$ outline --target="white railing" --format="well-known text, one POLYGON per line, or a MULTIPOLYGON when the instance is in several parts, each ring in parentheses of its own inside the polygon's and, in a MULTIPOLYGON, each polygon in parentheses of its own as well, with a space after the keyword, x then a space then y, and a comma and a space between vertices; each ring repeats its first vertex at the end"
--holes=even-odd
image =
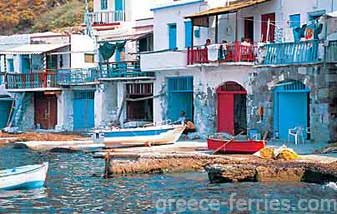
POLYGON ((91 16, 93 25, 94 24, 108 24, 121 21, 125 21, 125 11, 123 10, 119 10, 117 11, 99 11, 93 12, 89 14, 91 16))

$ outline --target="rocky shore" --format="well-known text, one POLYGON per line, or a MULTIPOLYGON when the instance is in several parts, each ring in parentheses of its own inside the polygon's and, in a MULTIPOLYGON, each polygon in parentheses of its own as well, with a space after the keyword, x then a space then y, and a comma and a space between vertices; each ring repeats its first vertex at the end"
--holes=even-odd
POLYGON ((179 153, 174 154, 152 153, 143 154, 135 153, 107 153, 105 157, 106 165, 105 173, 106 177, 111 177, 123 175, 176 172, 182 172, 200 170, 205 170, 208 174, 211 183, 228 182, 244 182, 248 181, 255 182, 307 182, 322 183, 330 181, 337 181, 337 159, 316 157, 306 158, 304 157, 300 160, 287 161, 279 160, 266 160, 250 155, 210 155, 198 153, 189 154, 179 153))

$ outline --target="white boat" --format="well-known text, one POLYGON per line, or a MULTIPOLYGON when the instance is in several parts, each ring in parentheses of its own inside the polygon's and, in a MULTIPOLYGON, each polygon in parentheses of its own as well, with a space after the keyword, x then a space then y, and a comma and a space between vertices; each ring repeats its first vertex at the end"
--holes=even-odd
POLYGON ((48 168, 48 162, 44 162, 43 164, 35 165, 30 165, 18 167, 12 169, 8 169, 0 171, 0 190, 6 190, 27 189, 41 188, 44 185, 47 174, 48 168))
POLYGON ((175 143, 180 137, 185 128, 185 125, 162 125, 160 126, 156 126, 136 128, 119 129, 105 130, 98 130, 94 131, 93 135, 94 141, 99 142, 104 142, 105 145, 113 144, 128 145, 159 145, 175 143))

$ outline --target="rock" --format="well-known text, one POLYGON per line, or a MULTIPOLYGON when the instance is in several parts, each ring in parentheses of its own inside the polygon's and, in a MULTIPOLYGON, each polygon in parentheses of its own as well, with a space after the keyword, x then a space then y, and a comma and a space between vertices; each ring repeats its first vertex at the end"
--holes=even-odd
POLYGON ((219 166, 221 165, 206 166, 205 169, 208 173, 209 178, 211 183, 233 182, 245 182, 249 181, 253 182, 256 181, 256 171, 255 166, 251 165, 235 164, 233 165, 227 165, 219 166))
POLYGON ((262 182, 299 182, 301 181, 305 171, 303 168, 289 168, 281 167, 283 168, 272 167, 258 166, 256 169, 257 174, 256 177, 257 181, 262 182))

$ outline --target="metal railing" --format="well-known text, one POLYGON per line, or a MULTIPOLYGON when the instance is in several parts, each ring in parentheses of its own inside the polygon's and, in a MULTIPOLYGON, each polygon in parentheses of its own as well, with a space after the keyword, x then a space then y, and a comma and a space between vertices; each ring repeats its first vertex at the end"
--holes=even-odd
POLYGON ((90 18, 91 17, 93 25, 94 24, 110 24, 115 22, 124 21, 125 21, 125 11, 123 10, 119 10, 115 11, 98 11, 90 13, 89 14, 90 18))
POLYGON ((131 77, 154 76, 153 72, 143 72, 140 70, 140 66, 139 61, 124 61, 122 62, 117 62, 101 63, 100 70, 101 70, 100 77, 101 78, 114 78, 131 77))
POLYGON ((99 77, 99 70, 96 68, 85 68, 87 69, 81 68, 83 69, 62 69, 57 71, 57 83, 60 85, 74 85, 88 83, 97 81, 99 77))
POLYGON ((194 48, 188 48, 187 53, 187 64, 190 65, 196 64, 209 63, 208 56, 208 49, 205 47, 206 48, 196 47, 194 48))
POLYGON ((292 64, 311 63, 318 62, 318 52, 319 40, 309 40, 311 41, 291 42, 281 43, 267 44, 265 45, 266 53, 263 64, 267 65, 272 64, 278 65, 279 64, 292 64))
POLYGON ((56 72, 44 71, 45 72, 25 73, 7 73, 6 76, 6 88, 9 89, 23 89, 42 88, 48 88, 55 87, 57 86, 56 79, 56 72))

